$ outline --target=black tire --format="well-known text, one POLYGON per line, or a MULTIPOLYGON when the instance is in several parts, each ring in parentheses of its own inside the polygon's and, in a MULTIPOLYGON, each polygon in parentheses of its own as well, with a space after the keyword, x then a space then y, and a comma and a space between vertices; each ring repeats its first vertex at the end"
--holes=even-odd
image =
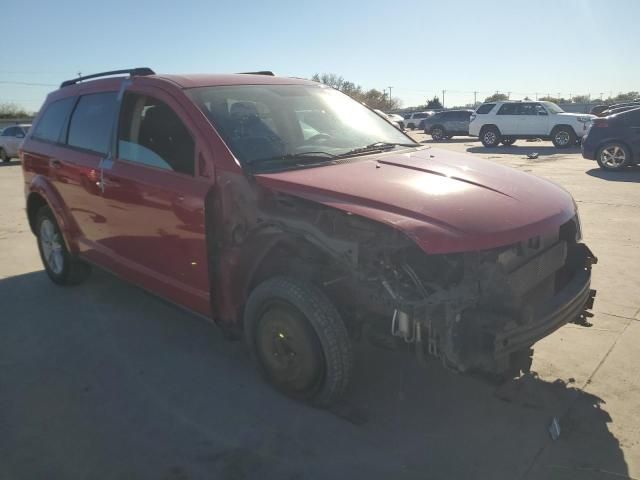
POLYGON ((561 126, 554 129, 551 134, 551 140, 553 144, 557 148, 566 148, 575 145, 577 136, 572 128, 567 126, 561 126))
POLYGON ((12 158, 8 156, 6 152, 3 148, 0 148, 0 159, 1 161, 6 163, 10 161, 11 159, 12 158))
POLYGON ((631 164, 631 152, 627 146, 619 142, 609 142, 604 145, 598 150, 596 158, 597 162, 601 169, 609 171, 618 171, 631 164))
POLYGON ((48 206, 44 206, 39 209, 36 218, 36 231, 38 247, 41 259, 46 272, 51 280, 58 285, 75 285, 80 283, 86 279, 91 270, 89 265, 70 254, 68 250, 54 215, 48 206), (60 254, 56 255, 57 261, 52 260, 52 257, 47 258, 48 247, 60 254), (52 242, 47 241, 44 231, 50 227, 52 230, 52 242))
POLYGON ((409 123, 408 125, 407 123, 407 128, 411 130, 414 130, 415 128, 415 124, 413 123, 409 123))
POLYGON ((432 126, 430 133, 434 141, 439 141, 443 140, 447 138, 447 135, 445 130, 442 126, 438 125, 437 125, 433 127, 432 126))
POLYGON ((501 141, 501 143, 505 146, 509 146, 513 145, 516 141, 517 139, 513 137, 503 137, 501 141))
POLYGON ((480 134, 480 139, 483 145, 490 148, 498 146, 502 139, 500 132, 495 126, 490 126, 483 128, 480 134))
POLYGON ((253 290, 246 304, 244 319, 245 340, 267 381, 286 395, 299 400, 307 401, 317 406, 326 407, 337 401, 344 393, 349 385, 353 366, 353 353, 347 329, 337 310, 324 293, 310 283, 287 277, 275 277, 265 281, 253 290))

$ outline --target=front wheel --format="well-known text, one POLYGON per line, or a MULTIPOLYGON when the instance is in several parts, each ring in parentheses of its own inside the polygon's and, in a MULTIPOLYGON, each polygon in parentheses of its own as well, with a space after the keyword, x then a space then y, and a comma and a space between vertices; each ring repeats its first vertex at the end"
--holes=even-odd
POLYGON ((408 129, 413 130, 415 129, 415 124, 411 123, 410 122, 407 126, 408 129))
POLYGON ((2 160, 2 162, 9 162, 11 159, 3 148, 0 148, 0 160, 2 160))
POLYGON ((576 135, 572 128, 568 127, 558 127, 552 134, 552 138, 551 138, 553 145, 557 148, 565 148, 572 145, 576 144, 576 135))
POLYGON ((337 401, 346 390, 350 380, 353 362, 351 343, 344 323, 335 307, 321 290, 309 283, 288 277, 274 277, 257 286, 250 295, 245 308, 244 321, 245 339, 264 376, 276 389, 293 398, 310 402, 318 406, 328 406, 337 401))
POLYGON ((612 171, 620 170, 627 166, 631 157, 628 147, 620 143, 615 142, 606 143, 598 152, 597 157, 597 161, 601 169, 612 171))
POLYGON ((36 219, 36 231, 39 250, 41 258, 47 274, 54 283, 61 285, 72 285, 81 283, 90 273, 90 269, 89 265, 73 256, 68 250, 59 227, 51 210, 48 206, 44 206, 38 212, 36 219))

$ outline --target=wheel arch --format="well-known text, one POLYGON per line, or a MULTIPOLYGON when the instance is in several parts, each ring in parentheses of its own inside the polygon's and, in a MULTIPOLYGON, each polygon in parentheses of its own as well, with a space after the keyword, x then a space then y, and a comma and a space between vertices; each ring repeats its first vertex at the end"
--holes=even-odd
POLYGON ((571 129, 571 130, 577 138, 577 134, 575 128, 570 124, 557 124, 551 129, 550 136, 553 136, 557 130, 563 127, 565 127, 571 129))
POLYGON ((484 124, 480 129, 479 134, 482 135, 482 134, 486 129, 491 128, 495 128, 501 135, 501 132, 499 128, 496 124, 488 123, 489 124, 484 124))

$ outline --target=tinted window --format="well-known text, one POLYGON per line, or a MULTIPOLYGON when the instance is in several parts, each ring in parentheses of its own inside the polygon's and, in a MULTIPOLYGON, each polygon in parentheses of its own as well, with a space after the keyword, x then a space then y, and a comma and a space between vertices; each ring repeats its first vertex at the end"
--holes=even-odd
POLYGON ((524 103, 519 105, 518 114, 523 115, 531 115, 533 116, 538 114, 537 106, 535 104, 529 103, 524 103))
POLYGON ((68 144, 77 147, 93 151, 98 153, 105 154, 109 151, 112 130, 117 108, 116 92, 109 92, 81 96, 71 118, 68 135, 68 144))
POLYGON ((418 113, 414 115, 414 118, 425 118, 429 117, 429 114, 423 113, 418 113))
POLYGON ((8 127, 2 132, 2 136, 13 137, 18 133, 18 128, 16 127, 8 127))
POLYGON ((464 120, 469 120, 470 116, 470 112, 464 111, 459 111, 457 112, 453 112, 453 120, 463 121, 464 120))
POLYGON ((495 105, 496 104, 483 104, 477 109, 476 113, 481 114, 487 114, 492 110, 495 105))
POLYGON ((640 127, 640 109, 636 109, 625 113, 621 115, 626 125, 633 127, 640 127))
POLYGON ((118 139, 118 158, 158 168, 191 175, 194 175, 194 158, 195 146, 194 141, 184 124, 177 115, 168 105, 151 97, 135 94, 125 94, 120 123, 118 139))
POLYGON ((75 102, 75 97, 69 97, 53 102, 47 107, 39 121, 35 127, 33 137, 38 139, 56 142, 60 141, 60 136, 65 126, 70 112, 75 102))
POLYGON ((503 104, 500 108, 497 113, 499 115, 514 115, 518 114, 518 110, 519 105, 514 103, 506 103, 508 104, 503 104))

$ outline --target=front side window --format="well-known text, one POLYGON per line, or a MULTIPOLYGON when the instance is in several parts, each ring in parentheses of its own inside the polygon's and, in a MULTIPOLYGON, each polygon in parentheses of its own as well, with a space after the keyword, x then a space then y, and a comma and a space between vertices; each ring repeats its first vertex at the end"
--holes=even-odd
POLYGON ((309 162, 321 163, 337 156, 353 155, 355 150, 380 144, 393 148, 399 145, 410 146, 420 146, 373 111, 332 88, 316 85, 240 85, 192 88, 186 92, 209 119, 238 160, 244 165, 263 166, 270 162, 283 163, 289 168, 296 168, 303 156, 309 162))
POLYGON ((542 106, 543 104, 549 112, 555 114, 562 113, 565 111, 556 104, 552 102, 542 102, 542 106))
POLYGON ((17 132, 17 127, 8 127, 10 128, 6 128, 2 133, 2 136, 8 137, 12 137, 16 136, 17 132))
POLYGON ((109 152, 113 126, 117 110, 117 92, 106 92, 81 96, 73 112, 70 123, 67 143, 72 146, 88 150, 105 155, 109 152))
POLYGON ((538 114, 538 111, 535 104, 529 103, 524 103, 520 105, 519 112, 520 115, 529 115, 534 116, 538 114))
POLYGON ((137 94, 127 93, 124 97, 118 135, 118 158, 132 162, 194 176, 195 150, 195 143, 187 128, 175 112, 164 102, 148 96, 137 94))
POLYGON ((53 142, 59 142, 62 133, 67 121, 69 115, 75 103, 76 97, 67 97, 53 102, 47 106, 41 117, 35 127, 33 138, 53 142))

